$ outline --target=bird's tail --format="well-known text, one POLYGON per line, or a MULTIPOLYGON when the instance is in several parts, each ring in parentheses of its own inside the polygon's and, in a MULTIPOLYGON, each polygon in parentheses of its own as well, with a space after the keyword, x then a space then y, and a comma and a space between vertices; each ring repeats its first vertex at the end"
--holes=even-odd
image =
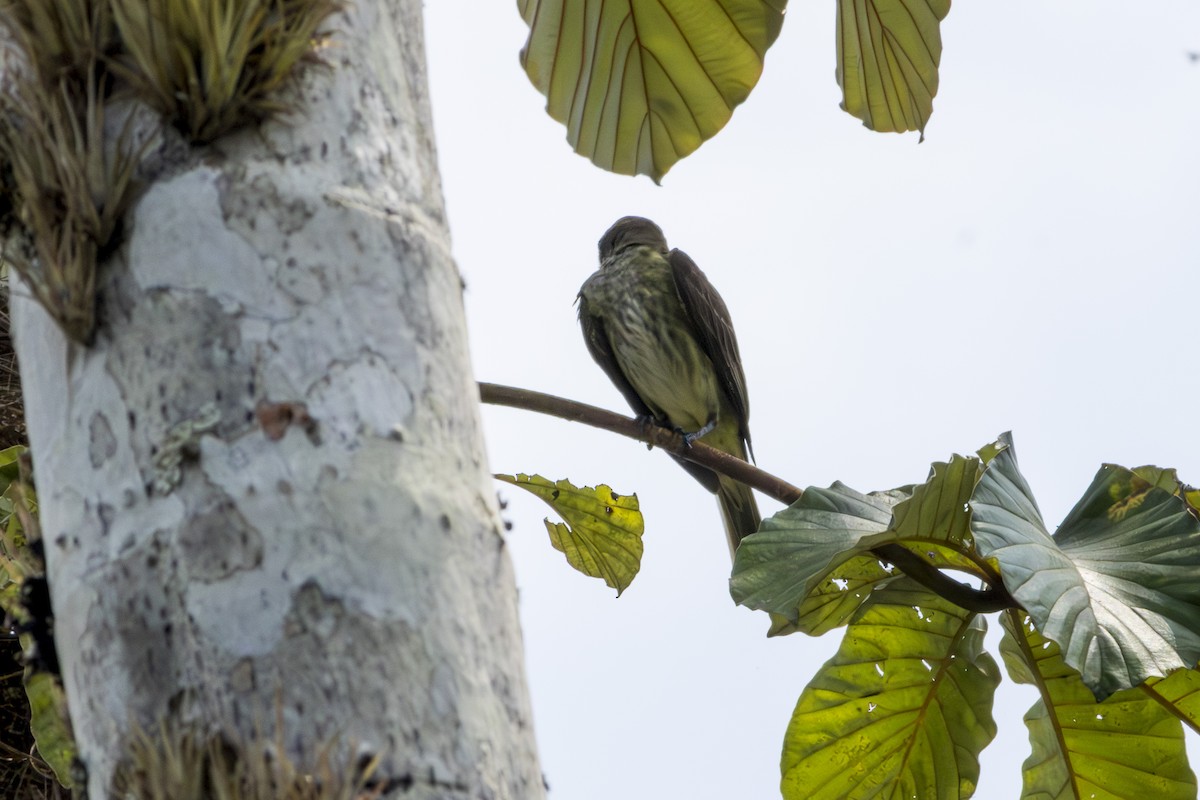
POLYGON ((742 483, 726 476, 720 476, 720 482, 716 493, 728 539, 732 556, 743 538, 757 531, 762 520, 751 488, 742 483))

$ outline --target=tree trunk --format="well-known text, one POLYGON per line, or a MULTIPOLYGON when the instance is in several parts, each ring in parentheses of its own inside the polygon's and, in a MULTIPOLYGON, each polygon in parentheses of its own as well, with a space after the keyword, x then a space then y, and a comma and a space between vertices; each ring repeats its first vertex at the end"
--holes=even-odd
POLYGON ((127 220, 125 245, 101 267, 96 338, 90 347, 73 346, 19 287, 13 291, 14 321, 65 685, 92 798, 106 798, 116 763, 127 755, 132 731, 171 719, 246 737, 280 738, 293 758, 308 759, 336 736, 341 754, 380 754, 378 777, 409 788, 404 798, 535 798, 544 794, 533 743, 512 572, 500 529, 480 433, 477 396, 467 354, 460 278, 451 262, 427 96, 419 0, 357 0, 329 21, 337 31, 322 55, 329 67, 308 69, 297 95, 299 108, 282 122, 223 139, 202 153, 183 152, 149 187, 127 220))

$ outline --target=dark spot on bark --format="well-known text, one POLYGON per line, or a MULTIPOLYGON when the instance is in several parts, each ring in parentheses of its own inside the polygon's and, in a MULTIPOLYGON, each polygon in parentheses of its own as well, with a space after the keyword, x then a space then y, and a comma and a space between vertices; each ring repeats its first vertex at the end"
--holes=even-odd
POLYGON ((287 402, 273 403, 261 401, 256 405, 255 414, 260 426, 269 440, 276 441, 282 438, 290 426, 298 424, 314 446, 320 445, 318 424, 314 418, 310 416, 305 405, 297 402, 287 402))
POLYGON ((115 517, 115 510, 110 504, 100 503, 97 510, 101 526, 101 536, 107 536, 109 532, 112 522, 115 517))
POLYGON ((209 582, 219 580, 236 571, 253 569, 261 563, 263 556, 262 538, 230 500, 223 500, 196 514, 180 529, 177 540, 178 551, 187 564, 189 574, 194 581, 209 582))
POLYGON ((441 525, 444 530, 449 531, 451 528, 451 521, 448 515, 442 514, 439 519, 441 525))
POLYGON ((106 463, 115 454, 117 447, 117 442, 110 424, 106 415, 100 412, 94 412, 89 423, 89 438, 88 447, 89 459, 93 469, 98 469, 106 463))

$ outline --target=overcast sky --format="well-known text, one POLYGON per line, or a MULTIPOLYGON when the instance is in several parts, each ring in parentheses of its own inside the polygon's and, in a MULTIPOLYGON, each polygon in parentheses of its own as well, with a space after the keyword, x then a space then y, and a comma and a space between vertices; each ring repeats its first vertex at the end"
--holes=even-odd
MULTIPOLYGON (((455 254, 465 280, 475 370, 478 379, 533 388, 627 412, 624 401, 586 354, 572 305, 580 284, 596 267, 596 240, 622 214, 648 215, 704 269, 732 311, 746 368, 758 465, 800 486, 845 482, 862 492, 924 481, 930 462, 974 450, 1011 428, 1022 468, 1052 529, 1105 462, 1175 466, 1185 481, 1200 485, 1198 341, 1200 67, 1187 53, 1200 50, 1200 5, 1193 0, 957 3, 943 25, 941 84, 925 137, 872 134, 837 108, 833 3, 793 3, 758 87, 721 133, 668 173, 662 184, 603 173, 572 151, 517 62, 526 31, 513 1, 428 4, 426 14, 433 111, 455 254)), ((780 745, 796 699, 815 670, 836 650, 841 633, 765 639, 766 615, 733 606, 727 591, 729 560, 715 500, 662 454, 605 433, 525 412, 484 408, 487 444, 494 472, 531 472, 638 494, 646 519, 644 569, 620 600, 600 582, 574 573, 550 546, 542 521, 550 509, 513 488, 497 487, 507 501, 541 762, 553 797, 561 800, 778 798, 780 745)), ((1028 744, 1021 718, 1035 694, 1005 678, 997 696, 998 739, 984 752, 979 799, 1016 799, 1028 744)))

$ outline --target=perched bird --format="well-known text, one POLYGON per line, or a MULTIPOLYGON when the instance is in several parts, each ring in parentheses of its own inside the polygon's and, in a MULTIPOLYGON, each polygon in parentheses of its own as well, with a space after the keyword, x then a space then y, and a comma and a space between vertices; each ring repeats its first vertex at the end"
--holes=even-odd
MULTIPOLYGON (((688 444, 701 437, 706 444, 747 461, 751 454, 746 383, 730 315, 721 297, 692 259, 679 249, 669 249, 661 229, 649 219, 629 216, 615 222, 599 241, 600 268, 582 285, 578 297, 580 323, 589 352, 629 402, 636 413, 683 433, 688 444)), ((742 483, 678 458, 684 468, 717 496, 732 553, 742 539, 757 530, 761 519, 752 490, 742 483)))

